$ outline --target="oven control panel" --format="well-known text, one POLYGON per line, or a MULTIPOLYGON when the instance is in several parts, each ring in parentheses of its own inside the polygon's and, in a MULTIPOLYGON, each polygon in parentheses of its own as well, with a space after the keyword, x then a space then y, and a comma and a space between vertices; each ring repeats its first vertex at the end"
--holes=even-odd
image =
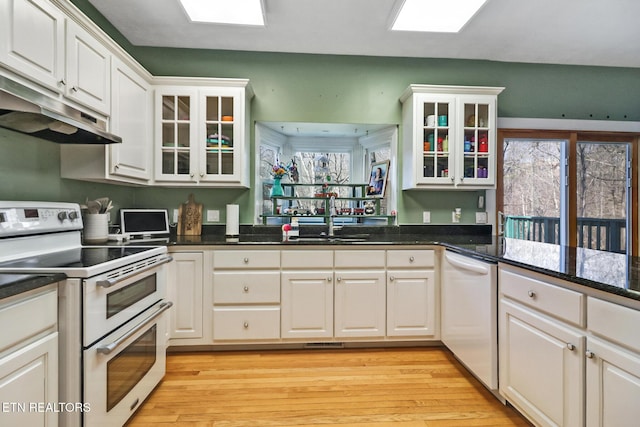
POLYGON ((0 237, 5 237, 21 235, 46 233, 51 232, 74 230, 81 230, 83 227, 79 204, 69 203, 39 202, 12 202, 0 201, 0 237))

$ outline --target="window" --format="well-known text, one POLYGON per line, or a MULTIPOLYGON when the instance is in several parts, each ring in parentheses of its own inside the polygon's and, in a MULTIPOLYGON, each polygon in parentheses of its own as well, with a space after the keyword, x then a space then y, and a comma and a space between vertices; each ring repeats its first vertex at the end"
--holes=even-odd
POLYGON ((637 143, 637 135, 592 133, 588 132, 546 132, 500 131, 499 142, 502 146, 501 157, 499 161, 498 210, 503 213, 502 230, 505 237, 566 245, 629 254, 637 254, 637 240, 633 218, 637 218, 637 203, 632 203, 637 193, 637 181, 633 157, 637 143))

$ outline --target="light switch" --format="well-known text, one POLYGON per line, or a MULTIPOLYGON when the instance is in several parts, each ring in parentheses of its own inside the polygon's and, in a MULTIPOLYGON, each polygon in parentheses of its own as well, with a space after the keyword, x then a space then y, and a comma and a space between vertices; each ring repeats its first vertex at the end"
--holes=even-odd
POLYGON ((423 211, 423 223, 429 223, 431 222, 430 215, 430 211, 423 211))
POLYGON ((207 213, 206 218, 207 222, 219 222, 220 220, 220 211, 218 210, 207 210, 207 213))
POLYGON ((172 222, 174 223, 178 223, 179 210, 177 209, 173 209, 172 216, 172 222))

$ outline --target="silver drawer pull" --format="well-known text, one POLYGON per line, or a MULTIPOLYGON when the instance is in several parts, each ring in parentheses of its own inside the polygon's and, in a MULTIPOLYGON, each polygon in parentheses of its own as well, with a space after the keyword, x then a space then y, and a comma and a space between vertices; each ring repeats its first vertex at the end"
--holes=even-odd
POLYGON ((332 282, 332 277, 327 277, 326 281, 327 279, 327 282, 332 282))
POLYGON ((249 263, 249 258, 247 257, 246 256, 243 260, 244 263, 247 264, 249 263))
POLYGON ((249 292, 249 288, 248 286, 244 286, 243 290, 245 293, 249 292))
POLYGON ((163 312, 172 307, 173 303, 169 301, 159 305, 157 310, 148 316, 140 322, 134 327, 117 339, 109 344, 101 346, 96 349, 97 353, 102 354, 108 355, 109 354, 118 347, 126 340, 137 333, 141 329, 146 325, 162 314, 163 312))
POLYGON ((158 266, 172 261, 173 259, 170 255, 159 260, 155 263, 120 276, 113 278, 106 279, 97 281, 96 286, 107 288, 111 287, 129 278, 149 270, 158 266))
POLYGON ((574 345, 571 343, 567 343, 567 345, 566 346, 568 350, 573 351, 575 350, 575 345, 574 345))
POLYGON ((390 276, 389 280, 391 281, 395 281, 395 277, 394 276, 390 276))
POLYGON ((590 359, 594 358, 595 356, 595 355, 592 351, 588 350, 585 353, 586 357, 590 359))
POLYGON ((243 326, 244 326, 245 329, 248 329, 249 328, 249 324, 248 322, 244 322, 243 326))
POLYGON ((416 259, 412 256, 410 256, 409 260, 410 262, 414 262, 415 260, 416 259))
POLYGON ((527 293, 528 296, 533 299, 534 298, 536 297, 536 293, 534 291, 530 290, 527 293))

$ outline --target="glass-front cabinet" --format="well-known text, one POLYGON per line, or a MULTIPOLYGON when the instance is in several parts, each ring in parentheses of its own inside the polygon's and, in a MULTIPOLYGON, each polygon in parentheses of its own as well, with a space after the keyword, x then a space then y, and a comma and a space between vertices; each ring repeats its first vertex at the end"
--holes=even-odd
POLYGON ((496 112, 497 95, 503 88, 420 85, 411 85, 400 98, 403 103, 403 189, 430 188, 461 188, 467 186, 473 188, 491 188, 495 186, 496 112))
POLYGON ((194 184, 206 186, 248 186, 249 161, 248 152, 248 115, 249 103, 252 93, 247 81, 221 87, 165 86, 156 90, 156 102, 159 107, 156 114, 157 143, 156 150, 156 180, 169 184, 194 184))

